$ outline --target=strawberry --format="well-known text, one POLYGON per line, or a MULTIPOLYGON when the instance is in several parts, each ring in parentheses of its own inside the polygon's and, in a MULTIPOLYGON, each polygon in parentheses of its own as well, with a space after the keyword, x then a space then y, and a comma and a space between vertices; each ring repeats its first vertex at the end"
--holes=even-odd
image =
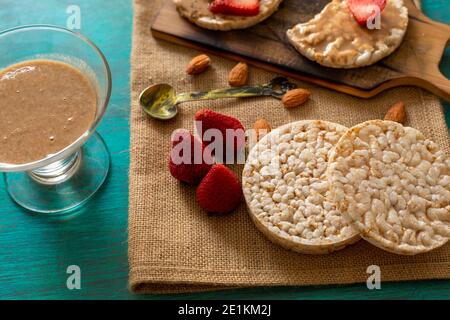
POLYGON ((368 20, 373 18, 377 13, 381 13, 384 9, 386 5, 386 0, 347 0, 348 6, 350 11, 357 22, 361 25, 366 25, 368 20))
POLYGON ((175 131, 172 137, 172 149, 170 153, 169 166, 170 173, 178 180, 192 185, 198 184, 204 176, 208 173, 212 166, 213 162, 212 156, 207 152, 205 152, 205 147, 199 139, 195 137, 187 130, 183 129, 180 129, 175 131))
POLYGON ((232 211, 240 204, 242 196, 242 191, 240 181, 233 171, 221 164, 215 164, 202 181, 197 189, 196 196, 197 201, 200 207, 212 213, 227 213, 232 211))
POLYGON ((254 16, 259 14, 260 10, 259 0, 214 0, 209 6, 209 10, 215 14, 233 15, 242 16, 254 16))
POLYGON ((237 152, 242 151, 245 146, 245 129, 239 120, 230 116, 218 113, 207 109, 199 110, 195 115, 196 124, 198 133, 202 138, 203 143, 208 146, 211 145, 211 148, 214 148, 214 153, 218 162, 224 162, 223 159, 233 159, 237 152), (224 144, 218 145, 219 142, 215 143, 215 142, 219 137, 224 144), (217 137, 220 132, 221 136, 217 137), (216 148, 220 146, 220 150, 216 148), (216 129, 215 131, 210 129, 216 129))

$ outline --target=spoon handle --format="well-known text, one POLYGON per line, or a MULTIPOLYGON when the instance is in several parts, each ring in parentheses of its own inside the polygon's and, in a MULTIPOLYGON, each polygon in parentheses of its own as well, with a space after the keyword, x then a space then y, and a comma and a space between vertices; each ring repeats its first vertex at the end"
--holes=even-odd
POLYGON ((243 87, 229 88, 213 90, 206 92, 195 92, 178 94, 176 100, 176 104, 189 101, 208 100, 224 98, 239 98, 261 96, 270 96, 274 94, 272 88, 265 86, 245 86, 243 87))

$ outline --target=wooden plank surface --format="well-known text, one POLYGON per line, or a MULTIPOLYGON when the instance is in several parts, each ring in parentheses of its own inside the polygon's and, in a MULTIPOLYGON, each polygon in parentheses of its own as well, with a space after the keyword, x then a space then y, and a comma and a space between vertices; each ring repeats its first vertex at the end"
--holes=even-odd
MULTIPOLYGON (((370 291, 363 285, 332 287, 272 288, 247 289, 176 296, 159 296, 139 297, 130 294, 127 288, 128 271, 127 256, 127 226, 129 143, 129 61, 131 41, 132 15, 131 1, 110 0, 105 10, 105 0, 43 0, 38 2, 33 0, 1 0, 0 30, 24 24, 47 23, 65 26, 67 17, 66 9, 69 4, 79 5, 82 13, 82 32, 96 42, 104 52, 111 66, 113 75, 113 96, 105 118, 99 129, 112 153, 112 170, 108 181, 101 191, 83 210, 80 215, 71 220, 63 222, 53 222, 46 219, 32 216, 17 207, 7 196, 2 179, 0 179, 0 299, 176 299, 180 298, 193 299, 209 298, 238 299, 351 299, 408 298, 412 299, 433 298, 450 298, 450 281, 433 281, 394 283, 383 283, 381 291, 370 291), (66 287, 66 267, 73 264, 80 265, 82 273, 82 289, 70 291, 66 287)), ((449 0, 425 0, 425 10, 434 17, 443 21, 450 22, 449 0)), ((450 52, 448 52, 442 66, 446 74, 450 75, 450 52)))
POLYGON ((257 66, 295 78, 361 97, 371 97, 389 88, 404 85, 417 85, 432 91, 450 101, 450 82, 441 75, 437 67, 450 34, 450 26, 437 24, 421 14, 414 4, 412 0, 405 0, 409 8, 410 18, 408 30, 402 45, 389 57, 370 67, 345 70, 324 67, 305 58, 292 47, 286 36, 286 30, 299 23, 308 21, 324 7, 330 0, 311 1, 307 0, 284 0, 274 15, 256 26, 243 30, 236 30, 224 32, 207 30, 196 26, 179 15, 172 1, 167 1, 152 25, 152 31, 156 37, 169 41, 196 48, 200 47, 210 52, 236 60, 244 60, 257 66))

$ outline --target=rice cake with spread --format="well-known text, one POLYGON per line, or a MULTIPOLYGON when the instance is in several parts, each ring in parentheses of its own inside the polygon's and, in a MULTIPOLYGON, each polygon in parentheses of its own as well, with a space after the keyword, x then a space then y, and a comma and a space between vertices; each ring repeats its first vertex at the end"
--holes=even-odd
POLYGON ((357 22, 350 11, 346 0, 334 0, 310 21, 295 26, 287 31, 287 36, 291 44, 302 54, 309 59, 327 67, 340 68, 353 68, 371 65, 391 54, 395 49, 399 47, 404 37, 408 24, 408 11, 402 0, 389 0, 381 13, 380 28, 371 30, 357 22))
POLYGON ((179 13, 184 17, 193 23, 203 28, 214 30, 219 30, 223 31, 248 28, 261 22, 273 14, 278 8, 282 0, 260 0, 260 7, 258 15, 250 16, 226 15, 212 13, 209 9, 210 0, 173 0, 179 13))

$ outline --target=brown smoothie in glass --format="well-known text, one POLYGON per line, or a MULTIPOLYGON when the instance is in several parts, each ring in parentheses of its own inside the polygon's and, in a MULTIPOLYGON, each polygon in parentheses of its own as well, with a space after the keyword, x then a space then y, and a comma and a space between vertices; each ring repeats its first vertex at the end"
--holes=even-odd
POLYGON ((24 164, 40 160, 63 149, 71 144, 89 129, 95 118, 97 107, 97 96, 96 91, 90 80, 78 70, 65 63, 47 60, 32 60, 19 63, 0 71, 0 163, 15 164, 24 164))

